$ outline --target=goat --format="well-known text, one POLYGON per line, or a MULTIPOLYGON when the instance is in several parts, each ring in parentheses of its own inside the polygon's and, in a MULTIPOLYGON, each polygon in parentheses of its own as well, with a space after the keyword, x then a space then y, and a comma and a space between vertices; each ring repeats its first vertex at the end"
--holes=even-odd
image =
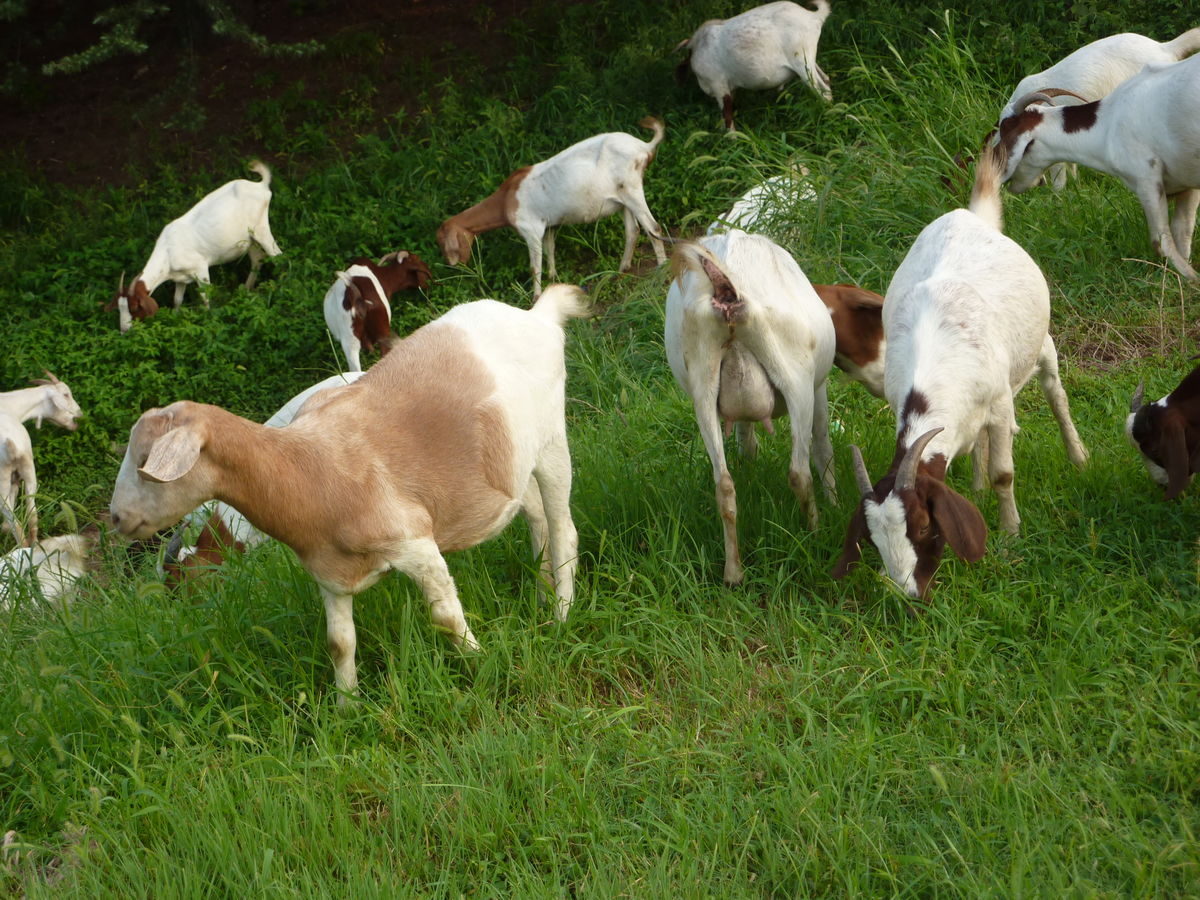
POLYGON ((231 262, 249 253, 252 268, 244 286, 253 289, 262 260, 282 253, 270 230, 268 213, 271 196, 271 171, 264 163, 255 160, 248 167, 262 176, 262 181, 233 180, 209 193, 183 215, 167 224, 158 237, 151 255, 141 273, 126 287, 123 274, 115 297, 105 310, 118 309, 120 332, 126 333, 134 320, 152 317, 159 308, 151 293, 167 280, 175 282, 173 306, 176 310, 181 306, 187 284, 193 282, 198 284, 204 307, 209 305, 205 291, 211 266, 231 262))
POLYGON ((241 511, 256 528, 290 546, 317 583, 325 603, 328 640, 341 704, 357 687, 352 598, 394 568, 414 578, 429 603, 433 621, 462 648, 477 649, 442 553, 474 546, 496 535, 520 511, 528 519, 543 578, 555 587, 557 619, 564 620, 573 599, 577 538, 569 507, 571 471, 565 424, 564 321, 591 312, 581 289, 555 284, 527 312, 489 299, 460 305, 398 342, 390 353, 354 384, 327 390, 307 402, 289 425, 278 429, 257 425, 217 407, 185 401, 145 412, 134 426, 110 502, 111 523, 122 534, 139 540, 176 521, 201 502, 216 498, 241 511))
POLYGON ((671 259, 674 275, 666 299, 665 342, 669 364, 679 385, 691 397, 700 432, 712 464, 717 503, 723 523, 725 551, 724 582, 740 584, 744 575, 737 541, 735 488, 725 461, 721 421, 726 421, 726 434, 736 422, 743 455, 752 456, 756 451, 755 421, 773 431, 771 420, 787 412, 793 440, 788 482, 814 528, 818 518, 809 463, 810 444, 827 499, 836 504, 825 380, 834 360, 835 336, 830 315, 791 256, 767 238, 735 229, 680 245, 671 259))
POLYGON ((1146 216, 1152 244, 1186 279, 1198 278, 1189 260, 1200 194, 1200 55, 1178 63, 1150 65, 1120 85, 1103 99, 1072 107, 1030 106, 1048 100, 1044 92, 1024 96, 1014 104, 1014 111, 999 123, 999 145, 1008 159, 1001 179, 1017 194, 1034 185, 1049 165, 1056 162, 1077 162, 1118 177, 1138 196, 1146 216), (1174 212, 1168 225, 1168 200, 1175 200, 1174 212))
POLYGON ((370 352, 378 344, 381 355, 388 353, 392 342, 390 299, 396 291, 412 288, 427 289, 431 275, 428 266, 418 257, 405 250, 385 255, 377 264, 366 258, 355 258, 345 272, 340 272, 324 297, 324 317, 330 331, 341 345, 350 371, 361 371, 360 351, 370 352))
POLYGON ((728 212, 708 226, 705 235, 712 235, 731 228, 737 228, 744 231, 769 234, 769 230, 759 227, 761 222, 768 224, 778 215, 789 212, 794 203, 816 200, 816 193, 805 180, 809 174, 808 168, 801 165, 794 172, 773 176, 751 188, 736 201, 728 212))
POLYGON ((555 259, 555 226, 592 222, 621 210, 624 218, 626 243, 619 271, 630 269, 639 226, 648 234, 659 264, 666 261, 661 230, 646 204, 642 179, 666 131, 662 121, 648 116, 638 124, 655 132, 649 143, 623 132, 603 133, 578 142, 549 159, 514 171, 491 196, 443 222, 436 233, 439 247, 449 265, 459 265, 469 260, 475 236, 508 225, 517 230, 527 243, 533 277, 533 292, 536 297, 541 292, 542 244, 544 238, 551 280, 557 277, 555 259))
POLYGON ((829 0, 813 0, 813 10, 782 0, 753 8, 732 18, 708 20, 699 26, 692 36, 679 43, 675 50, 687 49, 688 56, 676 71, 682 77, 689 67, 695 74, 702 91, 715 99, 721 107, 726 129, 733 131, 733 91, 740 88, 765 89, 782 86, 797 76, 827 101, 833 100, 829 79, 816 63, 817 47, 823 25, 830 12, 829 0))
MULTIPOLYGON (((168 542, 159 571, 160 575, 168 585, 173 587, 190 581, 222 564, 229 549, 242 552, 262 543, 267 538, 234 508, 217 499, 202 505, 188 514, 168 542), (186 535, 198 522, 199 528, 192 543, 185 544, 186 535)), ((362 376, 361 370, 334 375, 302 391, 286 403, 263 424, 270 427, 283 427, 291 422, 310 397, 323 390, 352 383, 362 376)))
MULTIPOLYGON (((1098 100, 1106 96, 1121 83, 1138 73, 1149 63, 1167 64, 1179 61, 1200 48, 1200 28, 1194 28, 1167 42, 1159 42, 1142 35, 1126 33, 1105 37, 1080 48, 1045 70, 1025 77, 1017 85, 1000 114, 1001 121, 1015 112, 1017 101, 1035 92, 1055 89, 1052 96, 1069 95, 1082 102, 1098 100)), ((1050 168, 1050 180, 1055 190, 1061 190, 1066 180, 1066 166, 1056 164, 1050 168)))
POLYGON ((34 387, 0 393, 0 516, 18 544, 23 545, 35 543, 38 535, 38 517, 36 503, 37 481, 29 433, 21 423, 33 419, 39 429, 44 418, 72 432, 77 428, 77 419, 82 416, 82 411, 74 399, 69 387, 48 371, 46 380, 36 380, 34 387), (23 484, 28 533, 23 530, 15 515, 16 501, 23 484))
POLYGON ((853 380, 859 382, 874 396, 884 398, 884 375, 886 352, 886 342, 882 320, 883 297, 871 291, 854 285, 842 284, 833 285, 813 284, 812 287, 830 312, 836 336, 834 364, 853 380))
POLYGON ((985 464, 999 502, 1001 527, 1015 535, 1020 523, 1013 492, 1012 437, 1016 429, 1013 397, 1035 372, 1056 418, 1070 461, 1081 467, 1088 457, 1070 417, 1067 398, 1059 379, 1057 353, 1048 331, 1050 308, 1048 287, 1041 270, 1023 249, 1001 233, 1000 152, 989 145, 980 159, 969 209, 949 212, 925 227, 895 273, 883 304, 883 324, 888 343, 885 366, 885 395, 896 416, 896 448, 888 474, 873 485, 859 454, 854 448, 856 477, 862 498, 851 521, 834 577, 839 579, 860 559, 859 541, 866 536, 878 548, 891 579, 911 597, 924 597, 947 542, 967 562, 977 562, 986 552, 987 527, 976 506, 945 484, 946 468, 956 456, 975 449, 976 487, 980 487, 985 464))
POLYGON ((1129 440, 1142 455, 1151 478, 1166 489, 1165 500, 1175 499, 1187 486, 1193 474, 1200 471, 1200 366, 1197 366, 1171 393, 1152 404, 1143 405, 1144 383, 1140 384, 1133 397, 1125 428, 1129 440))
POLYGON ((37 580, 42 601, 66 599, 89 570, 89 557, 94 547, 95 536, 83 534, 69 534, 46 538, 28 547, 20 547, 0 558, 0 610, 8 610, 19 583, 37 580))

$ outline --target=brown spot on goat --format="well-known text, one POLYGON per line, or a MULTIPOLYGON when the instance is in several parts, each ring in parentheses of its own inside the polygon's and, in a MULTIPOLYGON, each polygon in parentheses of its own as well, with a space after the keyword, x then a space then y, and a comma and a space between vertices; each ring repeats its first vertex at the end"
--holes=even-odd
POLYGON ((883 336, 882 315, 883 297, 871 291, 849 284, 826 285, 814 284, 813 288, 824 303, 830 310, 836 334, 836 357, 847 359, 860 367, 877 360, 883 336))
POLYGON ((1089 130, 1096 124, 1100 100, 1081 105, 1062 107, 1063 130, 1067 133, 1089 130))

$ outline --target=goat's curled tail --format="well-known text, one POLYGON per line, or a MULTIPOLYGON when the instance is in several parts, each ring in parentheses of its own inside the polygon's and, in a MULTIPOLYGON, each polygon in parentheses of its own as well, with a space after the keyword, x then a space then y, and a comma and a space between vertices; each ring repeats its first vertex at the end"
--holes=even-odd
POLYGON ((663 122, 656 117, 648 115, 642 118, 638 123, 641 127, 653 130, 655 134, 648 143, 652 151, 662 140, 665 134, 665 126, 663 122))
POLYGON ((969 206, 970 210, 998 231, 1003 231, 1002 204, 1000 196, 1001 181, 1004 163, 1003 152, 998 145, 988 144, 976 163, 975 179, 969 206))
POLYGON ((594 310, 586 292, 577 286, 566 284, 555 284, 547 287, 541 294, 531 309, 533 313, 562 327, 569 318, 586 318, 593 315, 594 310))
POLYGON ((248 167, 250 170, 256 172, 262 176, 262 186, 269 187, 271 182, 272 176, 271 170, 266 164, 256 159, 251 161, 248 167))

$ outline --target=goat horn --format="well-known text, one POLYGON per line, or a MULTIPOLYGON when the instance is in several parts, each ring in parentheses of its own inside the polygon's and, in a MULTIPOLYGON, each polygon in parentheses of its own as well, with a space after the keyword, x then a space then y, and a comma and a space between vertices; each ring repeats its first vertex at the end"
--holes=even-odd
POLYGON ((118 290, 118 295, 124 292, 125 271, 122 270, 119 281, 118 290))
POLYGON ((863 499, 874 496, 874 489, 868 472, 865 466, 861 452, 856 445, 851 445, 851 451, 855 472, 856 480, 863 499))
POLYGON ((1085 104, 1091 102, 1086 98, 1077 93, 1067 89, 1053 88, 1044 88, 1039 92, 1050 98, 1054 98, 1062 96, 1072 97, 1085 104))
POLYGON ((1135 413, 1142 407, 1143 403, 1145 385, 1144 380, 1139 383, 1131 399, 1130 412, 1135 413))
POLYGON ((917 467, 922 453, 929 442, 938 434, 943 431, 944 427, 937 427, 921 435, 908 448, 898 468, 895 483, 895 491, 911 489, 915 486, 917 467))
POLYGON ((1012 115, 1016 115, 1022 112, 1031 104, 1035 102, 1041 102, 1049 105, 1053 105, 1052 98, 1045 91, 1035 91, 1025 95, 1017 100, 1012 106, 1013 111, 1012 115))
POLYGON ((49 383, 54 384, 60 383, 58 378, 52 373, 48 369, 43 369, 44 373, 47 377, 49 379, 49 383))

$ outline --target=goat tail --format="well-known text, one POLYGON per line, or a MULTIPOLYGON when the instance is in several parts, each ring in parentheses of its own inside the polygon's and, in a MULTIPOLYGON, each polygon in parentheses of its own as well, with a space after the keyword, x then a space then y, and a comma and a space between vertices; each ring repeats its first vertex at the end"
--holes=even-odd
POLYGON ((998 231, 1003 231, 1002 203, 1000 195, 1001 181, 1004 169, 1004 152, 999 145, 988 144, 984 148, 976 164, 975 180, 969 205, 970 210, 998 231))
POLYGON ((663 122, 656 117, 647 115, 638 122, 641 127, 653 130, 654 134, 653 138, 648 142, 650 150, 653 152, 665 135, 665 126, 663 122))
POLYGON ((555 284, 547 287, 541 294, 531 309, 531 312, 562 327, 569 318, 589 318, 595 311, 585 291, 577 286, 568 284, 555 284))
POLYGON ((260 160, 256 159, 251 161, 248 167, 251 171, 257 172, 262 178, 262 185, 269 188, 272 177, 271 169, 260 160))
POLYGON ((826 0, 812 0, 812 11, 821 18, 822 22, 828 17, 831 11, 830 3, 826 0))
POLYGON ((1162 43, 1163 48, 1180 60, 1186 57, 1200 49, 1200 26, 1189 30, 1170 41, 1162 43))

